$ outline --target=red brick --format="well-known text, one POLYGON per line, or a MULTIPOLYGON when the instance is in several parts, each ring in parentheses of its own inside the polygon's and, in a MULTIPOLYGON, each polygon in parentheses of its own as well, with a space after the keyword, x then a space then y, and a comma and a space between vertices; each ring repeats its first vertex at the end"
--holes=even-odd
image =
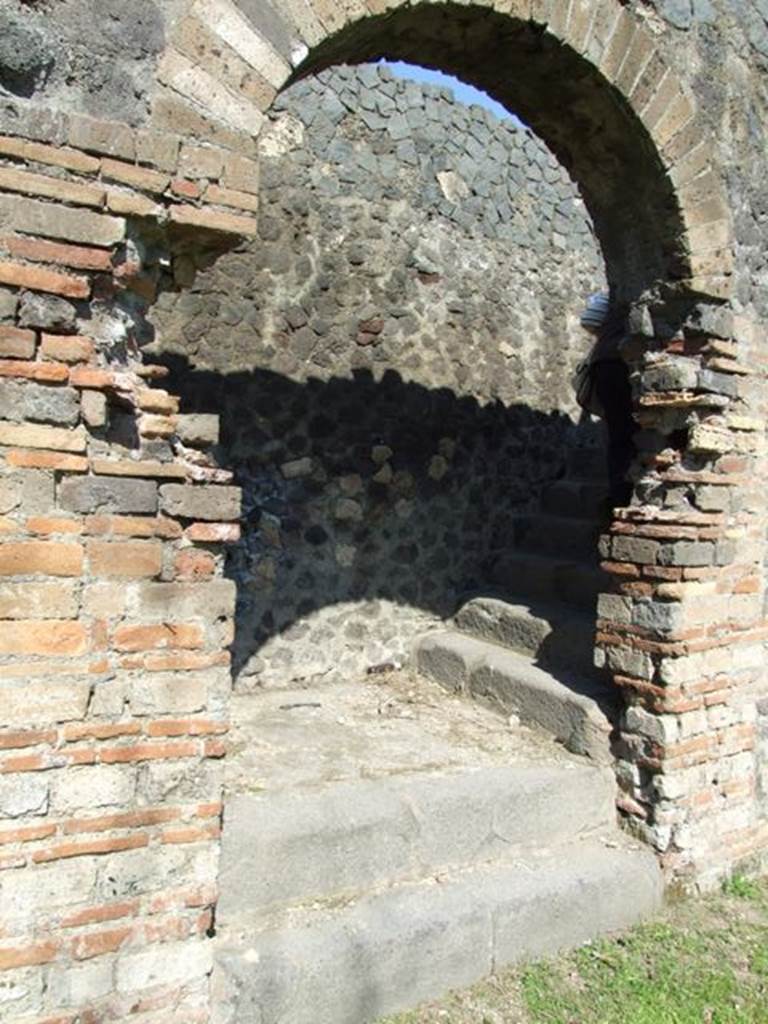
POLYGON ((138 391, 136 396, 139 408, 145 411, 159 413, 165 415, 172 415, 179 412, 179 398, 161 389, 143 388, 138 391))
POLYGON ((211 183, 205 194, 205 200, 210 203, 232 207, 253 212, 258 212, 259 206, 259 200, 257 195, 226 188, 211 183))
POLYGON ((5 758, 0 761, 0 773, 17 773, 39 771, 58 766, 57 762, 51 758, 50 753, 46 752, 45 754, 36 754, 18 755, 5 758))
POLYGON ((148 671, 192 671, 214 667, 230 665, 231 657, 228 651, 220 651, 213 653, 202 653, 187 651, 150 654, 140 657, 126 658, 121 660, 121 667, 130 669, 137 668, 143 668, 148 671))
POLYGON ((162 517, 137 517, 113 515, 96 515, 87 517, 86 522, 86 533, 99 536, 106 535, 142 537, 159 537, 169 539, 176 539, 182 535, 182 528, 176 521, 162 517))
POLYGON ((227 747, 226 743, 220 740, 205 740, 203 747, 205 757, 214 758, 221 758, 225 756, 227 752, 227 747))
POLYGON ((223 805, 220 801, 204 804, 199 804, 195 812, 195 816, 204 818, 213 817, 217 817, 221 815, 223 809, 223 805))
POLYGON ((91 818, 84 818, 72 819, 64 824, 64 830, 66 834, 89 832, 98 832, 142 827, 165 823, 178 819, 180 812, 177 808, 168 808, 164 807, 118 813, 91 818))
POLYGON ((173 179, 171 182, 171 190, 174 194, 186 199, 198 199, 201 194, 201 189, 198 184, 193 181, 182 179, 173 179))
POLYGON ((141 578, 158 576, 162 569, 162 546, 160 542, 152 541, 98 541, 94 540, 87 543, 87 552, 90 571, 93 575, 114 578, 141 578))
POLYGON ((164 193, 170 181, 168 176, 152 170, 135 165, 112 159, 104 158, 101 163, 102 176, 108 179, 120 182, 139 189, 157 193, 164 193))
POLYGON ((240 540, 241 528, 239 524, 227 523, 207 523, 201 522, 192 524, 185 529, 184 534, 189 540, 204 543, 233 543, 240 540))
POLYGON ((185 939, 189 936, 194 926, 194 922, 186 915, 179 915, 158 920, 154 919, 145 920, 142 929, 144 941, 151 944, 185 939))
POLYGON ((107 192, 107 206, 110 211, 125 216, 135 216, 154 219, 160 217, 165 210, 162 206, 148 199, 144 196, 136 193, 120 191, 110 188, 107 192))
POLYGON ((93 463, 93 471, 98 474, 117 476, 152 479, 153 478, 178 480, 185 479, 187 475, 184 468, 173 463, 168 463, 151 460, 119 460, 95 459, 93 463))
POLYGON ((0 153, 20 158, 28 162, 48 164, 80 173, 95 173, 99 168, 99 161, 83 153, 78 150, 39 143, 16 137, 0 136, 0 153))
POLYGON ((170 648, 200 648, 205 640, 203 628, 197 625, 158 624, 160 625, 131 625, 119 627, 114 634, 115 649, 121 651, 140 651, 170 648))
POLYGON ((154 414, 144 413, 139 418, 139 430, 142 436, 153 438, 166 438, 171 437, 176 433, 177 427, 177 420, 175 416, 165 416, 154 414))
POLYGON ((71 955, 77 960, 82 960, 117 951, 133 934, 133 926, 124 926, 124 927, 97 932, 90 932, 79 936, 70 942, 71 955))
POLYGON ((43 334, 41 341, 41 353, 44 357, 64 363, 75 363, 88 362, 94 357, 95 349, 93 341, 87 337, 79 336, 62 336, 43 334))
POLYGON ((13 286, 74 298, 89 298, 91 291, 91 284, 87 278, 73 276, 50 270, 24 264, 8 262, 0 262, 0 283, 13 286))
POLYGON ((86 738, 101 739, 106 739, 129 735, 137 735, 142 731, 140 722, 129 721, 131 722, 115 723, 71 724, 64 727, 63 736, 65 741, 70 742, 86 738))
POLYGON ((74 387, 95 389, 100 390, 113 388, 115 384, 115 375, 110 371, 84 366, 77 366, 67 370, 69 382, 74 387))
POLYGON ((186 549, 178 553, 174 562, 174 572, 175 578, 186 580, 194 580, 210 578, 215 574, 217 565, 215 557, 208 552, 192 549, 186 549))
POLYGON ((33 860, 37 863, 46 863, 51 861, 81 856, 101 855, 144 847, 149 844, 149 837, 145 834, 136 834, 125 837, 111 837, 80 842, 66 842, 45 850, 36 851, 33 855, 33 860))
POLYGON ((7 167, 0 167, 0 189, 17 192, 28 195, 45 197, 73 204, 98 207, 103 205, 105 193, 103 188, 97 186, 80 184, 63 179, 25 172, 7 167))
POLYGON ((32 826, 0 831, 0 845, 37 841, 43 839, 48 838, 56 833, 56 825, 46 825, 32 826))
POLYGON ((79 269, 99 271, 109 271, 111 267, 111 253, 102 249, 70 245, 20 236, 0 238, 0 245, 16 257, 32 261, 58 264, 79 269))
POLYGON ((151 722, 147 727, 147 733, 150 737, 190 735, 198 736, 223 734, 228 732, 228 726, 223 722, 197 718, 186 718, 184 719, 164 719, 151 722))
POLYGON ((55 730, 17 730, 0 732, 0 750, 19 749, 42 744, 52 744, 56 742, 57 734, 55 730))
POLYGON ((184 742, 146 743, 122 747, 107 748, 100 751, 100 760, 104 763, 128 763, 136 761, 184 758, 195 756, 199 754, 199 748, 197 742, 188 741, 184 742))
POLYGON ((148 909, 150 914, 162 913, 183 907, 188 908, 198 908, 214 904, 218 897, 218 888, 214 885, 202 885, 171 890, 165 890, 152 896, 148 909))
POLYGON ((63 542, 29 541, 12 542, 8 541, 0 544, 0 576, 7 575, 19 576, 41 574, 56 576, 81 576, 83 568, 83 550, 80 545, 63 542))
POLYGON ((31 533, 46 535, 66 534, 71 535, 81 534, 83 530, 83 525, 81 521, 69 518, 59 517, 48 517, 38 516, 27 519, 26 526, 27 530, 31 533))
POLYGON ((38 381, 53 383, 61 383, 66 381, 69 376, 69 368, 61 364, 32 362, 9 360, 0 360, 0 376, 9 377, 21 377, 38 381))
POLYGON ((21 468, 34 468, 84 473, 88 471, 88 461, 86 457, 45 450, 31 450, 15 449, 6 452, 5 456, 9 465, 21 468))
POLYGON ((126 917, 135 915, 140 905, 138 899, 116 903, 104 904, 74 912, 61 919, 60 926, 64 928, 78 927, 115 920, 126 917))
POLYGON ((71 621, 49 620, 15 620, 11 622, 0 622, 0 653, 9 654, 75 656, 85 654, 89 648, 88 632, 83 624, 71 621))
POLYGON ((204 827, 196 827, 192 826, 170 830, 166 830, 161 833, 161 842, 164 844, 183 844, 207 841, 217 838, 220 834, 220 827, 218 823, 214 823, 204 827))
POLYGON ((256 218, 246 217, 223 213, 207 208, 200 208, 184 205, 170 207, 170 217, 173 222, 235 235, 251 236, 256 234, 257 228, 256 218))
POLYGON ((0 357, 14 359, 32 359, 35 353, 36 337, 34 332, 6 325, 0 325, 0 357))
POLYGON ((32 966, 50 962, 58 954, 59 944, 55 941, 48 941, 25 946, 16 946, 5 948, 0 948, 0 971, 28 966, 32 966))
POLYGON ((96 763, 96 751, 90 748, 77 748, 63 751, 61 755, 69 765, 92 765, 96 763))

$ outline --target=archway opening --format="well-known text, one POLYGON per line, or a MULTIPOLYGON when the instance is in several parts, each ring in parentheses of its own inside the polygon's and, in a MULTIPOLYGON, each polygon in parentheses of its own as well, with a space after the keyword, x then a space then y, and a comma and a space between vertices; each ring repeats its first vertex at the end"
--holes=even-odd
MULTIPOLYGON (((299 78, 340 62, 353 63, 381 59, 409 61, 446 72, 481 89, 523 120, 548 146, 577 183, 592 218, 604 255, 610 283, 617 295, 630 300, 658 281, 673 281, 686 276, 684 227, 673 187, 647 129, 619 91, 579 51, 563 43, 545 25, 513 18, 488 8, 450 3, 404 6, 353 23, 315 47, 293 76, 299 78)), ((661 69, 652 61, 638 81, 639 70, 621 66, 618 84, 634 89, 634 110, 643 110, 659 81, 661 69)))
MULTIPOLYGON (((245 497, 244 538, 228 562, 239 593, 234 652, 235 686, 240 693, 408 662, 415 638, 448 619, 471 597, 509 592, 539 604, 570 593, 584 612, 582 664, 590 662, 597 584, 596 551, 605 491, 601 428, 577 409, 571 379, 591 342, 577 321, 586 295, 607 285, 605 268, 592 221, 574 183, 542 141, 519 123, 461 103, 447 90, 399 78, 382 65, 340 66, 298 80, 280 96, 261 135, 260 237, 218 258, 183 256, 181 293, 168 283, 154 314, 160 339, 154 350, 174 369, 172 387, 184 395, 186 409, 222 413, 223 463, 234 470, 245 497)), ((555 643, 545 634, 535 649, 546 663, 555 643)))

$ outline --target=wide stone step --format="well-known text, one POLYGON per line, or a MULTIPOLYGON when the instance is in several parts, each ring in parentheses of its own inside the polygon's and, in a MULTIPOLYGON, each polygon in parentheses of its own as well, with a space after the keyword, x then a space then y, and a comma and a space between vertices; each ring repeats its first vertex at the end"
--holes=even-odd
POLYGON ((563 668, 588 675, 596 672, 593 666, 595 617, 560 603, 515 602, 496 597, 479 596, 467 601, 459 610, 454 619, 456 627, 463 633, 509 648, 535 660, 538 665, 545 668, 563 668))
POLYGON ((520 516, 515 522, 515 534, 516 546, 522 550, 558 557, 565 557, 592 560, 596 558, 600 527, 596 521, 546 514, 520 516))
POLYGON ((510 550, 496 555, 489 570, 490 582, 506 592, 518 594, 522 597, 542 600, 546 602, 564 602, 595 616, 597 596, 606 586, 606 577, 596 566, 594 558, 590 561, 559 558, 528 552, 510 550))
POLYGON ((454 692, 468 694, 505 715, 515 714, 523 723, 542 729, 572 752, 585 755, 598 762, 611 762, 610 738, 617 711, 617 699, 613 691, 599 680, 560 671, 556 676, 536 666, 523 656, 490 642, 479 640, 456 631, 430 633, 416 642, 415 663, 419 672, 454 692))
POLYGON ((611 771, 574 760, 564 764, 517 765, 356 780, 261 794, 238 793, 228 797, 225 806, 218 915, 232 922, 259 915, 269 908, 321 899, 337 898, 394 882, 433 876, 450 869, 510 857, 532 844, 550 844, 615 822, 615 781, 611 771))
POLYGON ((521 856, 513 862, 488 866, 387 889, 344 904, 297 907, 267 920, 236 929, 220 914, 213 980, 213 1024, 365 1024, 477 981, 501 967, 524 959, 553 953, 633 924, 658 909, 662 898, 661 874, 651 852, 632 848, 616 831, 602 839, 591 838, 521 856))
POLYGON ((555 516, 585 519, 597 522, 606 514, 608 495, 606 483, 572 479, 562 479, 547 486, 542 493, 542 508, 544 512, 555 516))

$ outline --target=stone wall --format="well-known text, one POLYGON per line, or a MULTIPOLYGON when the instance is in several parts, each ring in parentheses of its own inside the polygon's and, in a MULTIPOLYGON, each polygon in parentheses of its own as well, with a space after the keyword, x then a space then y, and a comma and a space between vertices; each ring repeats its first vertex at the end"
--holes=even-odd
POLYGON ((138 124, 147 119, 149 97, 157 58, 165 46, 166 12, 150 0, 3 0, 0 4, 0 102, 8 111, 13 109, 12 97, 36 97, 38 101, 55 108, 96 117, 113 118, 138 124))
POLYGON ((513 544, 515 515, 534 506, 543 484, 563 473, 569 445, 590 438, 590 425, 579 428, 570 375, 591 341, 577 323, 586 294, 605 284, 599 253, 577 190, 543 144, 524 128, 455 102, 451 92, 393 78, 385 67, 338 68, 295 84, 282 95, 261 138, 260 237, 216 259, 178 260, 179 280, 168 280, 151 316, 158 335, 149 351, 174 369, 171 385, 192 409, 222 414, 221 463, 235 470, 245 501, 244 543, 231 553, 228 574, 239 583, 234 665, 239 688, 274 684, 402 661, 430 618, 452 614, 460 596, 484 586, 492 554, 513 544))

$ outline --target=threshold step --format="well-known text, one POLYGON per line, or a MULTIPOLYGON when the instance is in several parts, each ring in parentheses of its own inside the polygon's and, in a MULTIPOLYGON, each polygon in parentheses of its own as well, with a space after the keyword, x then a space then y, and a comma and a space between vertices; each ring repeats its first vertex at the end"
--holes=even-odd
POLYGON ((220 920, 214 957, 213 990, 213 1024, 366 1024, 475 982, 521 959, 548 955, 629 926, 654 912, 662 902, 661 872, 651 851, 634 847, 616 830, 603 837, 579 841, 522 856, 514 861, 398 886, 346 903, 298 907, 268 921, 237 929, 220 920))
POLYGON ((220 878, 219 920, 238 921, 293 903, 342 897, 379 886, 426 877, 475 864, 507 859, 530 847, 561 842, 615 823, 615 781, 612 771, 572 759, 567 763, 516 765, 354 780, 262 794, 232 793, 225 803, 220 878))
POLYGON ((611 762, 610 739, 618 700, 612 689, 592 678, 561 672, 557 676, 538 667, 525 657, 491 642, 476 639, 456 631, 428 633, 418 641, 415 650, 415 665, 419 672, 453 692, 468 694, 504 715, 515 714, 523 724, 537 726, 574 753, 585 755, 599 763, 611 762))
POLYGON ((593 664, 595 624, 594 616, 561 602, 517 601, 513 598, 506 599, 500 596, 475 596, 464 603, 454 617, 455 626, 465 634, 509 648, 532 659, 542 668, 560 667, 589 675, 596 672, 593 664))

